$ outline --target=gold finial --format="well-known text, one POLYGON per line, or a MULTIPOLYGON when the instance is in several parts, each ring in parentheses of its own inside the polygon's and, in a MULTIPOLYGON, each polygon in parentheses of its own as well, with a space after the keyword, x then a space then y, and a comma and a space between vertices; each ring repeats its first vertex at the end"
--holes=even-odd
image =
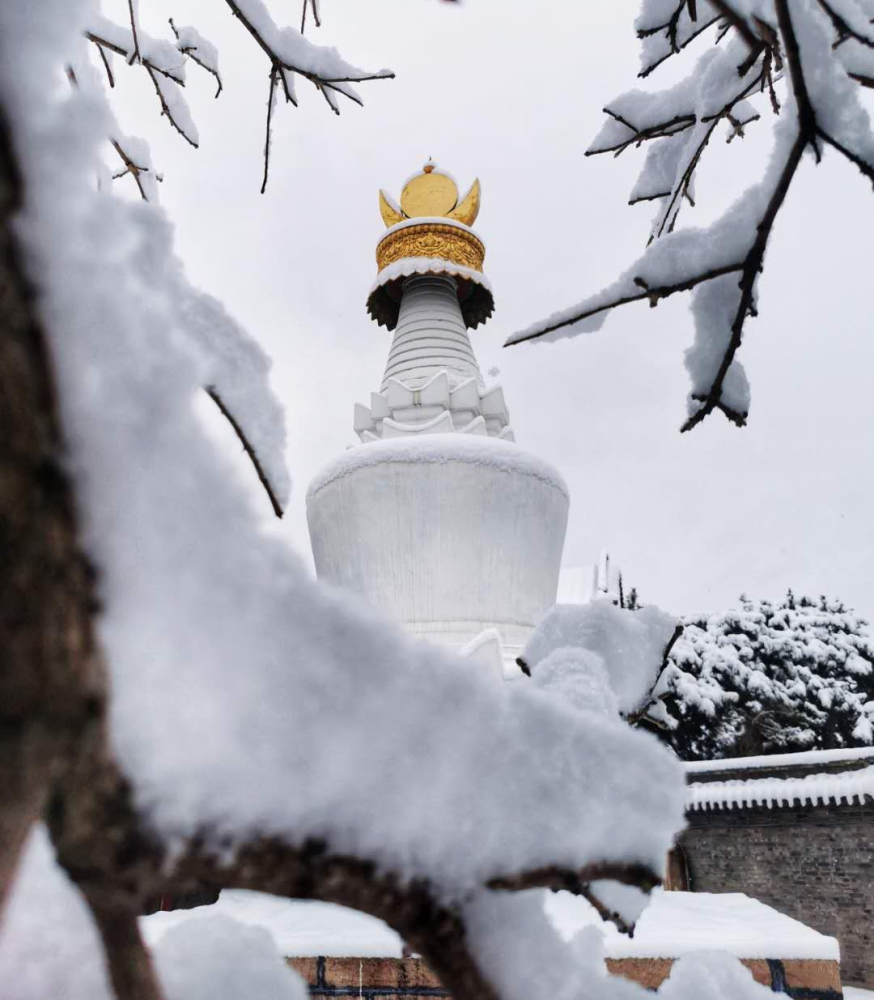
POLYGON ((428 217, 433 218, 450 218, 470 227, 477 217, 480 208, 481 192, 479 181, 475 180, 465 197, 459 202, 458 189, 452 178, 437 169, 437 165, 429 159, 421 173, 416 175, 404 186, 399 207, 384 191, 380 191, 379 201, 380 213, 387 227, 391 227, 407 219, 428 217))

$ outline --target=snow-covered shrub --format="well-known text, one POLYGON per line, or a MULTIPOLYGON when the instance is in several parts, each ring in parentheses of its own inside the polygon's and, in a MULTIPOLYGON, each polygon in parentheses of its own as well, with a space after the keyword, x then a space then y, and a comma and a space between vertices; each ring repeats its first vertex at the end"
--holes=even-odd
POLYGON ((790 591, 780 603, 741 597, 739 608, 718 614, 688 617, 658 683, 646 719, 658 726, 664 739, 682 758, 691 760, 867 745, 874 741, 874 645, 866 631, 866 622, 837 600, 796 597, 790 591))

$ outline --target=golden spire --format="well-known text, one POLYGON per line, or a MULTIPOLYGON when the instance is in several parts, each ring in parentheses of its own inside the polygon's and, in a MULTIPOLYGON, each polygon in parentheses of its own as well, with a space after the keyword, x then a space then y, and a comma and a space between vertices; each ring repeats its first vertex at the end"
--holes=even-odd
POLYGON ((457 186, 451 177, 439 171, 430 159, 421 172, 409 180, 403 189, 399 206, 385 191, 380 191, 379 198, 380 213, 387 228, 412 218, 449 218, 471 227, 479 212, 481 197, 480 181, 476 178, 465 196, 459 203, 457 186))
POLYGON ((483 271, 485 245, 471 227, 479 212, 481 197, 480 182, 477 178, 461 201, 455 181, 430 161, 403 186, 399 205, 384 190, 379 193, 380 214, 389 230, 379 240, 376 250, 378 272, 377 279, 368 297, 367 308, 372 318, 390 330, 396 327, 405 279, 415 274, 445 274, 454 277, 465 326, 473 328, 489 319, 494 306, 493 297, 483 271))

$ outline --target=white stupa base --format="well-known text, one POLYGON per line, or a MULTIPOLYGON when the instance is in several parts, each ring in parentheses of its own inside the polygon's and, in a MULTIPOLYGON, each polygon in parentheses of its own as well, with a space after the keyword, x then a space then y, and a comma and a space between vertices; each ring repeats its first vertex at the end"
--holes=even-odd
POLYGON ((550 465, 510 443, 485 436, 433 434, 378 441, 352 448, 324 469, 311 484, 307 497, 307 516, 318 578, 354 591, 419 637, 460 651, 488 629, 498 630, 505 660, 514 661, 537 622, 555 602, 569 504, 568 491, 559 473, 550 465))

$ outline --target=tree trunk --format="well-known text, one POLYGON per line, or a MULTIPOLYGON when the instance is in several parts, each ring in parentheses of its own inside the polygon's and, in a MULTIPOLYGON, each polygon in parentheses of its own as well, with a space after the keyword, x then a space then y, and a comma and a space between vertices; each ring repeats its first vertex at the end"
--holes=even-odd
POLYGON ((12 224, 23 203, 25 184, 4 110, 0 105, 0 662, 0 783, 4 798, 0 819, 0 907, 5 899, 21 848, 31 824, 45 812, 56 780, 84 728, 95 724, 104 710, 105 685, 92 631, 94 579, 92 571, 77 546, 75 512, 71 484, 62 467, 63 445, 48 348, 37 310, 36 291, 25 274, 12 224))

